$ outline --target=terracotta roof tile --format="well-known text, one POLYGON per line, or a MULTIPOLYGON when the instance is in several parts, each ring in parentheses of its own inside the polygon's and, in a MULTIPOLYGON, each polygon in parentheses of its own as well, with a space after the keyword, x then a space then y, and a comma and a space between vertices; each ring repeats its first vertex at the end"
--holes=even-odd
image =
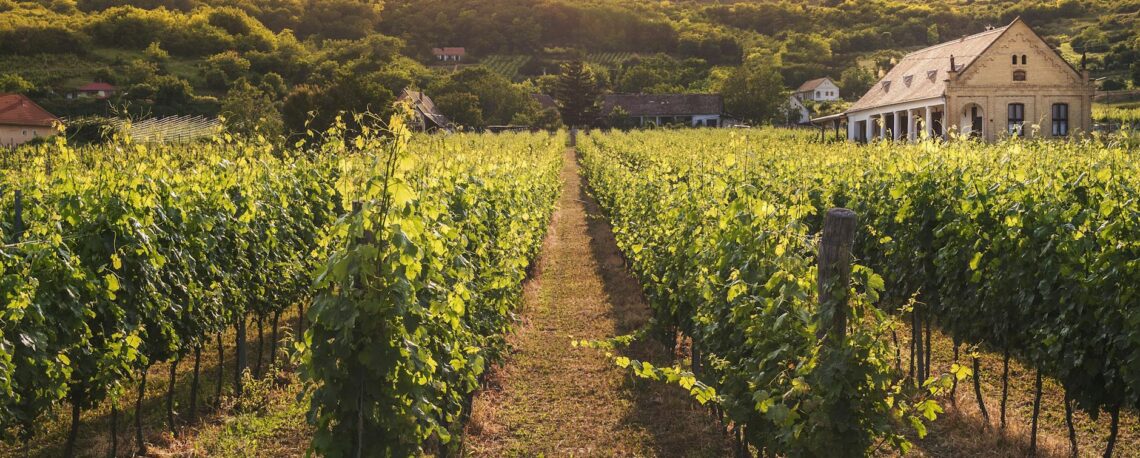
POLYGON ((830 81, 830 78, 826 77, 806 81, 794 92, 806 92, 811 91, 819 87, 822 83, 826 81, 830 81))
POLYGON ((54 123, 59 122, 59 119, 23 95, 17 94, 0 94, 0 125, 51 127, 54 123))
POLYGON ((102 82, 91 82, 79 88, 78 87, 78 91, 85 92, 112 91, 116 90, 115 86, 108 83, 102 82))

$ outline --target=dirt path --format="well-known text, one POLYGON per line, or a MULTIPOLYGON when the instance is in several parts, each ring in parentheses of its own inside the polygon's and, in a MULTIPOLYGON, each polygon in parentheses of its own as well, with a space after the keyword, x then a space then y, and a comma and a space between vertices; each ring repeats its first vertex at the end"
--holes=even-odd
MULTIPOLYGON (((598 351, 571 347, 570 340, 603 338, 628 333, 644 324, 650 315, 637 281, 627 272, 608 225, 584 188, 573 151, 568 149, 562 174, 563 193, 551 224, 535 274, 524 286, 523 322, 510 338, 511 352, 503 366, 494 368, 488 378, 489 388, 477 394, 466 433, 464 455, 481 456, 728 456, 727 444, 711 416, 678 387, 633 380, 598 351)), ((639 358, 667 362, 670 348, 653 341, 631 351, 639 358)))

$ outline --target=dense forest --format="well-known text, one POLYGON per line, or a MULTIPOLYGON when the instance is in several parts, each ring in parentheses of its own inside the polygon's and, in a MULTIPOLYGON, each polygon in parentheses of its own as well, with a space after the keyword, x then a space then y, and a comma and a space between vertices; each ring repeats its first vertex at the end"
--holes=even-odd
POLYGON ((337 111, 386 111, 405 87, 422 88, 461 124, 476 127, 497 124, 558 124, 529 94, 551 91, 561 63, 584 60, 603 92, 723 92, 730 112, 759 123, 777 117, 779 94, 815 77, 832 76, 847 98, 857 97, 893 61, 908 51, 1008 23, 1017 16, 1025 20, 1074 63, 1085 58, 1104 89, 1127 89, 1140 83, 1140 0, 1049 1, 965 0, 929 4, 884 0, 860 1, 703 1, 643 2, 542 0, 185 0, 0 0, 0 91, 27 93, 57 114, 70 117, 126 111, 134 115, 224 114, 232 125, 296 132, 329 124, 337 111), (108 81, 122 90, 111 101, 69 100, 66 94, 90 81, 108 81), (435 65, 430 50, 444 46, 466 47, 468 58, 460 65, 435 65))

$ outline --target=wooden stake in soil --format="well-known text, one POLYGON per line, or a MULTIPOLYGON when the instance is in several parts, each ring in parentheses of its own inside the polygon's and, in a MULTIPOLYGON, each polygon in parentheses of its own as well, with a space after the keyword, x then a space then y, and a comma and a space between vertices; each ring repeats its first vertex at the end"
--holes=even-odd
POLYGON ((1068 429, 1070 445, 1071 455, 1074 458, 1079 457, 1079 450, 1073 416, 1073 401, 1069 395, 1068 390, 1065 390, 1065 413, 1066 425, 1068 429))
POLYGON ((111 449, 110 456, 114 457, 118 457, 118 438, 117 434, 118 416, 117 400, 112 400, 111 411, 110 431, 111 441, 111 449))
POLYGON ((264 343, 263 314, 257 314, 255 318, 257 325, 258 336, 257 351, 257 357, 255 365, 254 376, 255 379, 260 379, 262 375, 263 366, 262 366, 264 350, 264 343))
POLYGON ((220 331, 216 336, 216 339, 218 354, 217 376, 215 398, 215 403, 220 402, 222 391, 224 376, 224 345, 220 331))
POLYGON ((194 366, 191 384, 189 405, 188 420, 191 424, 196 421, 196 417, 200 369, 201 345, 196 345, 194 352, 194 366))
POLYGON ((847 319, 847 290, 850 282, 852 250, 857 222, 856 212, 842 208, 832 208, 825 214, 819 249, 817 286, 820 305, 820 315, 821 319, 817 335, 820 339, 829 338, 834 343, 842 342, 846 335, 847 319))
POLYGON ((1040 369, 1037 369, 1036 373, 1035 388, 1035 397, 1033 407, 1031 434, 1031 440, 1030 451, 1031 455, 1036 456, 1037 452, 1037 442, 1038 422, 1041 404, 1042 394, 1042 375, 1040 369))
POLYGON ((1009 364, 1010 356, 1008 346, 1003 353, 1002 393, 1000 405, 1000 428, 1005 431, 1007 424, 1006 417, 1008 396, 1009 376, 1009 364))
POLYGON ((23 195, 21 190, 17 189, 15 192, 14 215, 14 233, 15 241, 19 241, 24 231, 24 223, 22 218, 23 212, 23 195))
POLYGON ((135 423, 136 435, 137 455, 146 455, 146 447, 143 436, 142 413, 143 403, 147 381, 147 375, 149 371, 149 365, 143 368, 137 394, 135 413, 135 423))
POLYGON ((925 381, 924 357, 922 323, 921 305, 916 305, 912 313, 913 322, 912 323, 912 340, 915 351, 912 355, 912 358, 915 362, 915 371, 916 375, 915 386, 922 386, 925 381))
POLYGON ((72 399, 72 405, 71 426, 65 448, 65 456, 70 457, 76 456, 74 448, 77 439, 80 419, 82 401, 81 394, 74 399, 72 399))
POLYGON ((269 363, 270 367, 274 366, 277 352, 278 342, 278 338, 279 320, 281 312, 279 311, 275 311, 273 316, 272 323, 271 339, 269 363))
MULTIPOLYGON (((951 397, 950 395, 951 404, 957 408, 956 399, 956 391, 958 384, 958 379, 956 375, 952 377, 951 397)), ((959 364, 959 350, 960 344, 956 337, 953 340, 953 364, 959 364)))
POLYGON ((973 360, 973 382, 975 394, 979 408, 984 420, 983 430, 984 429, 988 428, 990 424, 990 420, 981 391, 980 380, 980 361, 978 357, 974 355, 973 360))
POLYGON ((1113 455, 1116 441, 1118 437, 1119 427, 1119 418, 1120 406, 1116 404, 1110 411, 1111 418, 1110 433, 1105 453, 1103 458, 1111 458, 1113 455))
POLYGON ((234 396, 241 396, 243 391, 242 386, 242 379, 243 373, 247 365, 246 330, 246 316, 242 313, 235 324, 236 332, 236 359, 234 379, 234 396))
POLYGON ((181 358, 175 357, 170 363, 168 389, 166 398, 167 422, 168 426, 174 437, 178 437, 178 433, 175 422, 174 401, 175 387, 177 379, 177 368, 181 358))

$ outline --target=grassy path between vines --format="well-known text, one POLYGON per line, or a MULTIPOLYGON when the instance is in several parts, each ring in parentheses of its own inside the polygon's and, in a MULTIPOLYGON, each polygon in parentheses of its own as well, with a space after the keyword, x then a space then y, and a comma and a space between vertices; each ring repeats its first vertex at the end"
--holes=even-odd
MULTIPOLYGON (((471 418, 465 431, 464 456, 728 456, 728 444, 711 416, 678 387, 633 380, 598 351, 571 347, 571 339, 595 339, 625 334, 642 326, 650 316, 637 280, 628 274, 610 228, 586 190, 572 149, 567 151, 562 175, 563 187, 558 209, 554 215, 534 274, 524 286, 522 321, 509 339, 511 350, 504 363, 488 373, 487 388, 475 396, 471 418)), ((672 349, 656 341, 628 349, 629 355, 666 364, 672 349)))

